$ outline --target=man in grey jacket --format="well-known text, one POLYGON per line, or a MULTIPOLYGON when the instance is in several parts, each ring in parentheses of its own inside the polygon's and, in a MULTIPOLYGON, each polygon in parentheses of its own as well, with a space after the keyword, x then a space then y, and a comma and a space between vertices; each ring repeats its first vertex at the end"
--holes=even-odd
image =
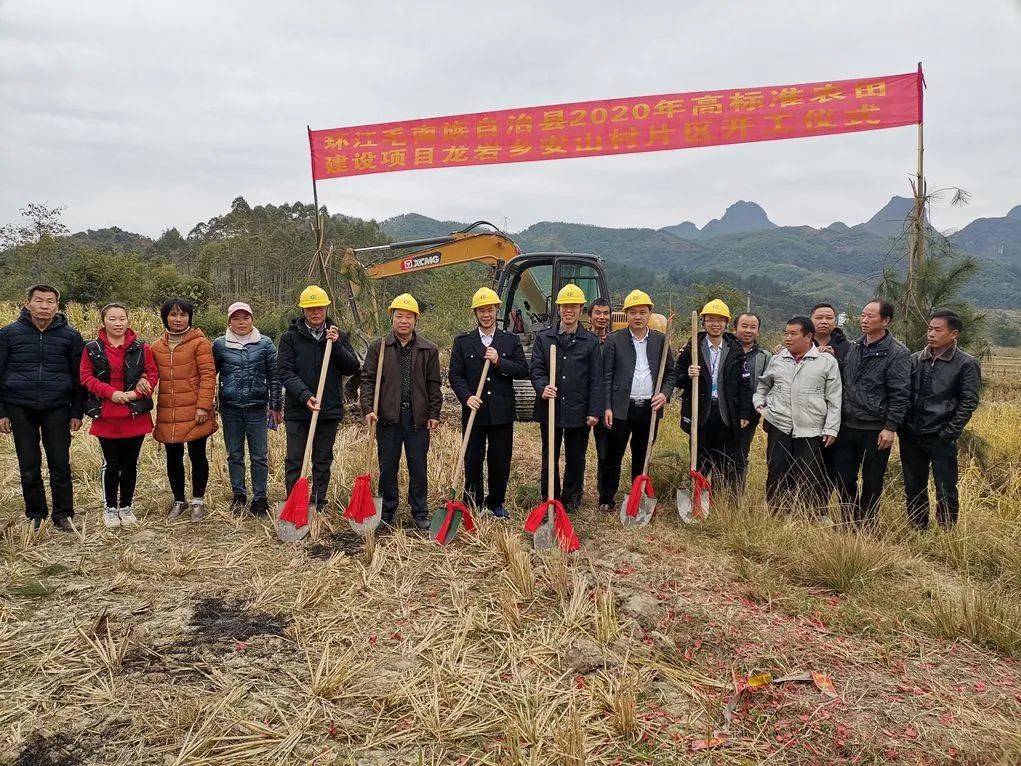
POLYGON ((822 452, 833 444, 840 428, 842 388, 839 366, 833 355, 821 353, 814 343, 814 327, 809 317, 795 316, 788 321, 784 333, 784 350, 770 359, 759 379, 753 402, 756 410, 763 418, 763 427, 767 434, 767 469, 766 492, 768 505, 776 513, 796 503, 815 510, 826 503, 827 482, 822 452))
POLYGON ((841 366, 843 389, 842 426, 834 448, 833 462, 842 506, 850 512, 850 520, 858 527, 874 526, 892 445, 907 412, 910 398, 911 363, 909 350, 891 334, 888 328, 894 317, 894 306, 885 300, 875 299, 864 305, 860 320, 862 336, 850 344, 841 366), (859 471, 861 475, 860 492, 858 482, 859 471))

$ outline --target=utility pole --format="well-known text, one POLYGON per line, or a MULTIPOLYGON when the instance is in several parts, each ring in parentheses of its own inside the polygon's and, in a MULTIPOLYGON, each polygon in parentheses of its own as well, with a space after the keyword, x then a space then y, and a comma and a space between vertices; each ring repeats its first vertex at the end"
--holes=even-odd
POLYGON ((925 214, 926 186, 924 176, 924 153, 923 114, 922 109, 924 81, 921 62, 918 63, 918 93, 919 121, 917 127, 917 158, 916 173, 912 183, 915 204, 910 219, 909 242, 909 254, 906 286, 904 300, 906 308, 915 305, 916 272, 925 264, 925 214))

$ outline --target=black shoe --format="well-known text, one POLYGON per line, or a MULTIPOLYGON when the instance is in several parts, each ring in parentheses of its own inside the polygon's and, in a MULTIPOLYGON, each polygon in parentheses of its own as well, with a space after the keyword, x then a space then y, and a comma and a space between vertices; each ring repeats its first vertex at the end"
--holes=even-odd
POLYGON ((321 503, 315 503, 315 510, 317 514, 325 514, 327 510, 327 505, 326 501, 321 503))
POLYGON ((599 507, 599 511, 602 513, 611 513, 613 510, 612 503, 608 502, 600 502, 599 507))
POLYGON ((247 504, 247 498, 243 495, 234 495, 229 505, 229 511, 235 514, 239 514, 243 512, 247 504))
POLYGON ((492 509, 491 512, 493 516, 499 519, 507 519, 510 515, 506 508, 501 504, 492 509))
POLYGON ((26 522, 31 525, 34 531, 38 531, 41 527, 43 517, 35 516, 29 516, 26 518, 26 522))
POLYGON ((69 516, 60 516, 58 517, 53 517, 53 523, 54 527, 63 532, 69 533, 73 533, 76 531, 69 516))
POLYGON ((249 511, 254 515, 259 516, 268 516, 269 508, 268 498, 257 498, 252 501, 249 511))
POLYGON ((430 530, 430 521, 428 517, 419 517, 415 516, 417 517, 413 517, 413 522, 416 529, 421 532, 430 530))

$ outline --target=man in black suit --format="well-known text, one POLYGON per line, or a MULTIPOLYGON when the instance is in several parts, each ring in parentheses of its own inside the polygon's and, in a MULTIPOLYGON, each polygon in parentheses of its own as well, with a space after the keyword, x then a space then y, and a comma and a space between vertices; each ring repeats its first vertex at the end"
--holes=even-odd
POLYGON ((658 419, 675 386, 673 360, 668 347, 663 381, 659 389, 655 390, 664 345, 667 341, 663 333, 649 329, 648 324, 653 306, 650 296, 642 291, 634 289, 625 299, 624 305, 629 327, 610 333, 603 347, 603 386, 605 407, 603 421, 608 434, 607 455, 599 486, 600 511, 611 512, 619 486, 622 460, 630 439, 632 481, 641 474, 646 456, 650 428, 654 418, 658 419))
POLYGON ((494 291, 484 287, 476 291, 471 305, 479 327, 455 337, 451 352, 448 376, 451 387, 462 406, 462 434, 466 427, 471 410, 477 411, 465 456, 465 500, 478 509, 487 508, 498 518, 507 518, 509 514, 504 507, 513 446, 513 425, 515 417, 515 400, 513 380, 529 378, 529 371, 520 340, 516 334, 497 329, 496 320, 500 299, 494 291), (481 398, 475 396, 486 359, 491 363, 481 398), (483 462, 488 466, 488 495, 483 493, 483 462))
POLYGON ((543 440, 541 488, 542 497, 547 497, 547 476, 548 400, 555 400, 554 457, 554 497, 561 499, 568 513, 578 510, 582 501, 586 454, 590 431, 599 421, 602 411, 602 372, 599 340, 594 334, 580 325, 579 321, 585 298, 583 291, 575 284, 566 284, 558 293, 556 301, 560 316, 560 322, 536 334, 530 366, 531 380, 536 391, 535 418, 539 421, 543 440), (557 368, 555 381, 550 379, 549 360, 550 348, 554 343, 557 348, 557 368), (562 443, 566 454, 562 496, 561 490, 559 464, 562 443))

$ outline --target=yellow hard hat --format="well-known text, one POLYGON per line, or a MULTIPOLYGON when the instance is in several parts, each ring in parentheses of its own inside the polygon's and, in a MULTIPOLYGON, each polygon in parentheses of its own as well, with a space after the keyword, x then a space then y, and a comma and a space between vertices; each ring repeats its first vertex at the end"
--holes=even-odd
POLYGON ((396 296, 390 305, 388 310, 392 312, 397 309, 410 311, 419 316, 420 312, 418 302, 409 292, 396 296))
POLYGON ((301 292, 298 303, 298 306, 302 308, 317 307, 322 307, 330 305, 330 300, 326 292, 321 287, 314 285, 310 285, 301 292))
POLYGON ((727 320, 731 320, 731 313, 729 308, 723 300, 719 299, 712 299, 705 305, 700 313, 701 316, 712 315, 724 316, 727 320))
POLYGON ((652 308, 654 304, 650 296, 645 292, 638 289, 633 289, 626 297, 623 304, 623 311, 635 306, 646 305, 652 308))
POLYGON ((576 284, 570 283, 563 286, 557 296, 556 305, 571 305, 575 304, 582 305, 586 303, 586 299, 583 291, 576 284))
POLYGON ((500 304, 501 300, 495 291, 487 287, 482 287, 475 292, 473 297, 471 307, 473 310, 480 307, 500 304))

